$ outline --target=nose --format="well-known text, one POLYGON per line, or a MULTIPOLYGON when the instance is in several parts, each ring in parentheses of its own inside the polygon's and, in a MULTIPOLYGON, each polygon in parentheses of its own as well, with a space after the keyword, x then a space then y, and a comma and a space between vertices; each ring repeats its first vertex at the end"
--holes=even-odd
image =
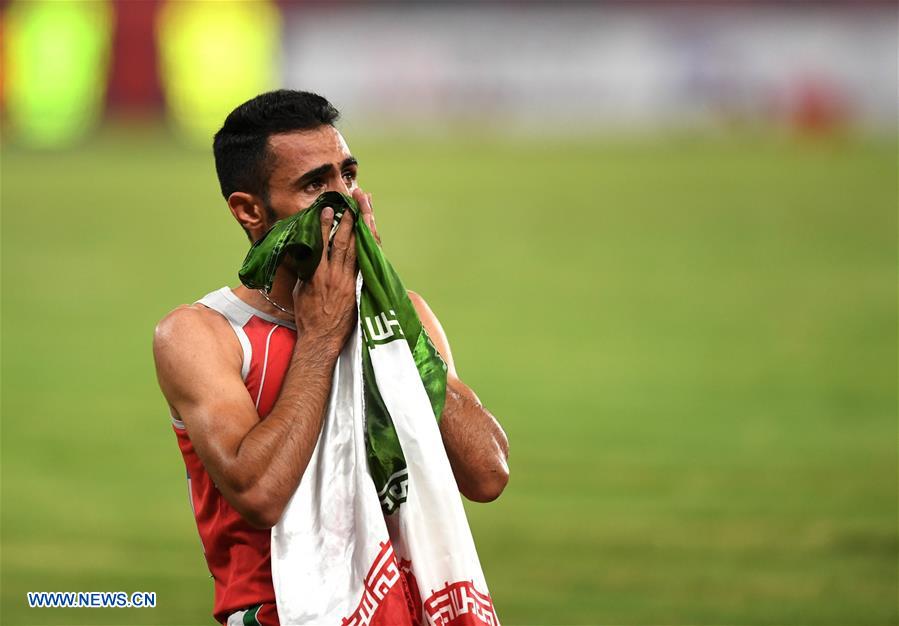
POLYGON ((352 192, 343 177, 339 172, 336 177, 336 181, 332 189, 348 196, 352 195, 352 192))

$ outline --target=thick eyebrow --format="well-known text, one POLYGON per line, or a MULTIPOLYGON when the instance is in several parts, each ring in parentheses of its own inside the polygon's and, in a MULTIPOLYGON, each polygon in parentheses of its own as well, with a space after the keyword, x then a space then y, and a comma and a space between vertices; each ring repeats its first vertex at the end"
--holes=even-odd
MULTIPOLYGON (((333 170, 333 164, 324 164, 306 172, 299 177, 294 184, 297 187, 303 187, 309 182, 317 178, 324 176, 333 170)), ((341 164, 341 170, 354 165, 358 165, 357 159, 351 156, 345 159, 341 164)))
POLYGON ((325 164, 308 171, 300 176, 295 183, 295 187, 302 187, 312 180, 321 177, 330 172, 333 168, 333 164, 325 164))

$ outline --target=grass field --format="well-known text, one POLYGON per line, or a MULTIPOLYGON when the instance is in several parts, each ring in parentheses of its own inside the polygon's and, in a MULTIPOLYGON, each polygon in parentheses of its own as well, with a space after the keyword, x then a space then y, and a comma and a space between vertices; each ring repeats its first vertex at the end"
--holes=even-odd
MULTIPOLYGON (((373 193, 385 249, 409 287, 423 293, 447 329, 461 374, 503 423, 511 441, 511 483, 497 503, 467 507, 492 594, 504 624, 884 625, 897 623, 897 357, 896 142, 851 140, 802 144, 782 139, 589 140, 558 142, 477 138, 365 140, 348 133, 364 186, 373 193)), ((212 588, 187 500, 183 465, 155 378, 150 349, 153 326, 168 310, 225 284, 234 285, 247 242, 218 195, 210 154, 182 149, 160 128, 110 132, 79 150, 56 154, 29 153, 4 145, 2 169, 2 624, 210 624, 212 588), (159 605, 153 610, 29 610, 24 593, 36 590, 156 590, 159 605)))

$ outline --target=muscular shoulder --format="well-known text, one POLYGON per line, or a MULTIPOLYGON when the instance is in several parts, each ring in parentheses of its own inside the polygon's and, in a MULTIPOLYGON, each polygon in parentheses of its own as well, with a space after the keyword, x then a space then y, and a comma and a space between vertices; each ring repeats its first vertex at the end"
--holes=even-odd
POLYGON ((241 356, 239 341, 225 318, 217 312, 200 304, 180 305, 164 317, 155 328, 153 344, 154 354, 158 365, 170 364, 171 359, 211 360, 231 362, 239 369, 241 356))
POLYGON ((407 292, 423 326, 429 337, 446 363, 449 369, 449 373, 454 376, 456 375, 455 367, 448 339, 444 330, 440 322, 424 298, 416 292, 409 290, 407 292))
POLYGON ((168 348, 185 342, 190 343, 203 342, 217 337, 224 336, 224 331, 229 330, 229 325, 223 316, 209 308, 199 304, 192 304, 179 306, 166 315, 156 326, 154 336, 154 346, 164 347, 168 348))
POLYGON ((432 314, 430 309, 426 302, 421 295, 416 292, 411 290, 407 290, 407 293, 420 317, 423 310, 428 312, 432 314))
POLYGON ((411 290, 407 290, 408 295, 425 329, 431 334, 436 328, 440 328, 440 332, 442 332, 439 321, 427 303, 421 295, 411 290))

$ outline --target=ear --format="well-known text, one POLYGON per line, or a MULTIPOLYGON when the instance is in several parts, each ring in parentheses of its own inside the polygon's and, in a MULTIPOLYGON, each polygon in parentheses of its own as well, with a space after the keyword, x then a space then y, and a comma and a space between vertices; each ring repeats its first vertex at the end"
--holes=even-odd
POLYGON ((227 201, 230 211, 239 224, 248 231, 254 241, 265 232, 269 227, 266 210, 260 198, 254 194, 243 192, 234 192, 229 196, 227 201))

